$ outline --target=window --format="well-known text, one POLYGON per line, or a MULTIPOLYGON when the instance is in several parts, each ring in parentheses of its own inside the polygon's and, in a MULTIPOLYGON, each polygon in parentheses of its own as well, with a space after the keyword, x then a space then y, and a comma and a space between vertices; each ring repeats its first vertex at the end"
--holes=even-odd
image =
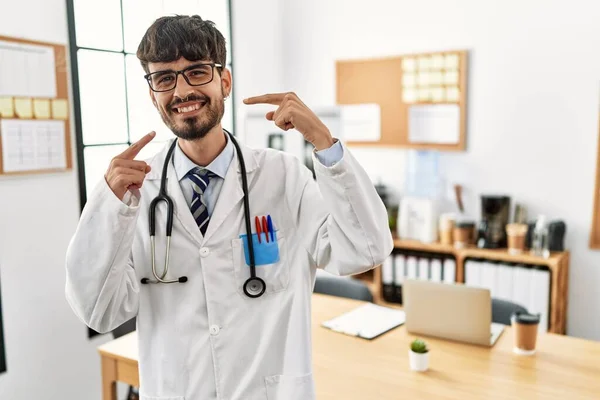
MULTIPOLYGON (((228 68, 232 71, 231 30, 230 0, 213 0, 209 2, 200 0, 105 0, 101 2, 92 2, 85 0, 67 0, 72 69, 74 116, 76 134, 81 206, 85 204, 90 193, 104 174, 111 159, 148 132, 157 131, 157 137, 139 153, 137 159, 144 159, 159 151, 173 135, 164 124, 151 102, 147 84, 143 77, 144 72, 135 54, 142 36, 155 19, 161 16, 178 14, 185 15, 197 14, 204 18, 213 21, 226 39, 228 68), (101 72, 103 78, 97 79, 101 72)), ((234 131, 233 94, 226 100, 223 127, 234 131)))

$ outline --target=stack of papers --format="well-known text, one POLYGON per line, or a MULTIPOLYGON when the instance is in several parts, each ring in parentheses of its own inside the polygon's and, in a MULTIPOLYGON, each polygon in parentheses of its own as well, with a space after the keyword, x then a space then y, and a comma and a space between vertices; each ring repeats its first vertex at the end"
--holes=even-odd
POLYGON ((367 339, 372 339, 398 326, 402 325, 405 321, 405 315, 404 311, 381 306, 370 303, 368 303, 348 312, 343 314, 330 320, 323 322, 322 326, 348 335, 355 336, 367 339))

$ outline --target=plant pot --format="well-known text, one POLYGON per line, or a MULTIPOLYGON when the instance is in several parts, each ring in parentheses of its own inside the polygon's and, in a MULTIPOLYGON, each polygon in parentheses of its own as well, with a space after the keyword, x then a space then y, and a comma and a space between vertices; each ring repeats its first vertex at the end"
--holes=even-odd
POLYGON ((427 370, 429 366, 429 352, 425 353, 416 353, 409 349, 409 358, 410 366, 411 370, 422 372, 427 370))

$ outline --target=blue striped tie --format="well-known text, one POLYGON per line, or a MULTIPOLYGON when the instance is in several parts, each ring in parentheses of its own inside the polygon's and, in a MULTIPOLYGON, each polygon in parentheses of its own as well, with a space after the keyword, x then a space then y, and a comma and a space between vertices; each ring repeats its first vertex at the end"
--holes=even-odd
POLYGON ((187 175, 192 183, 193 193, 192 201, 190 209, 195 220, 199 228, 203 235, 205 234, 209 220, 209 216, 206 202, 204 197, 204 193, 209 183, 210 178, 214 177, 215 174, 204 168, 196 167, 190 171, 187 175))

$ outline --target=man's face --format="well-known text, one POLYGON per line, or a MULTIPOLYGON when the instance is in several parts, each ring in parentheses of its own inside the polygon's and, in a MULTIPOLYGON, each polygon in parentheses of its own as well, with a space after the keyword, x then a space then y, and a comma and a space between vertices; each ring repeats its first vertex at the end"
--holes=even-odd
MULTIPOLYGON (((229 95, 231 84, 231 73, 225 69, 219 74, 216 67, 211 71, 209 67, 201 67, 206 69, 208 74, 212 73, 213 78, 209 83, 199 86, 193 86, 188 83, 181 74, 177 75, 177 84, 174 89, 164 92, 155 92, 150 90, 151 97, 164 122, 177 137, 186 140, 194 140, 203 138, 212 129, 220 123, 224 113, 224 98, 229 95)), ((183 57, 176 61, 165 63, 150 63, 148 67, 150 73, 169 70, 178 71, 194 65, 210 61, 189 61, 183 57)), ((188 76, 200 76, 199 72, 191 72, 188 76)))

